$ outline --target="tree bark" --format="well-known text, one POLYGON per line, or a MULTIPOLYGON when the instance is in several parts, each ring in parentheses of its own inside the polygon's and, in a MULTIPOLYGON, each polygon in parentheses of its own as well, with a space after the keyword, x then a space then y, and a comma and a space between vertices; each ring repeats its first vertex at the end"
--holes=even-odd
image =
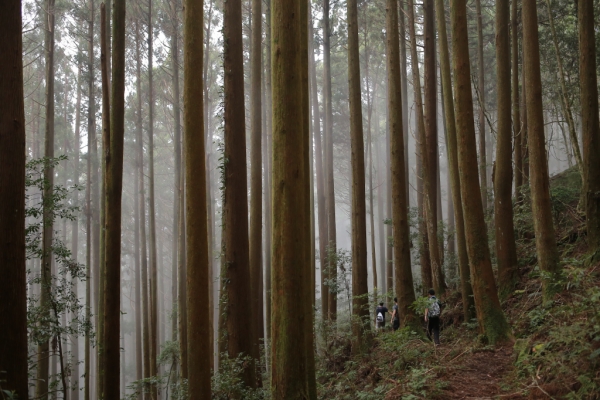
POLYGON ((509 28, 510 14, 508 2, 496 2, 496 49, 497 71, 497 102, 498 106, 495 175, 493 179, 494 193, 495 238, 498 275, 498 287, 501 297, 505 297, 512 292, 519 277, 513 219, 512 188, 512 143, 511 120, 511 88, 510 65, 510 47, 509 28))
POLYGON ((271 147, 272 127, 272 102, 271 79, 271 0, 266 0, 265 5, 266 30, 265 35, 266 54, 265 67, 266 109, 265 112, 266 116, 265 120, 267 128, 265 134, 264 143, 263 147, 266 167, 265 180, 265 252, 265 267, 266 329, 267 342, 270 347, 271 339, 271 335, 272 297, 271 286, 272 282, 271 277, 272 237, 272 210, 271 203, 272 157, 271 147))
MULTIPOLYGON (((113 41, 112 68, 113 74, 110 107, 110 117, 109 148, 105 148, 106 172, 106 207, 105 214, 106 222, 105 245, 105 291, 104 330, 103 344, 104 364, 103 398, 110 399, 117 398, 120 394, 120 346, 119 335, 120 331, 121 263, 121 209, 123 166, 124 120, 125 66, 125 0, 115 0, 113 12, 113 41)), ((108 83, 106 67, 103 69, 104 82, 108 83)))
POLYGON ((388 108, 390 135, 391 169, 392 179, 392 222, 394 242, 394 259, 396 282, 396 295, 403 326, 417 327, 418 322, 410 308, 415 299, 410 256, 410 231, 408 217, 408 206, 406 193, 408 189, 407 177, 405 169, 405 151, 406 143, 404 142, 402 110, 403 105, 401 78, 401 69, 399 49, 398 16, 398 0, 386 0, 386 28, 387 36, 386 47, 388 78, 388 108))
MULTIPOLYGON (((172 261, 171 265, 172 271, 172 306, 175 307, 178 298, 177 291, 178 250, 179 246, 179 227, 181 210, 180 206, 181 188, 181 116, 180 101, 179 58, 179 42, 178 34, 179 22, 177 14, 177 0, 171 0, 171 7, 172 28, 171 39, 172 80, 173 92, 174 144, 174 199, 173 203, 172 240, 172 261)), ((177 334, 177 318, 172 318, 172 340, 176 340, 177 334)))
MULTIPOLYGON (((242 7, 241 0, 230 0, 224 4, 224 37, 227 43, 224 54, 224 68, 226 72, 224 78, 224 164, 223 181, 224 190, 223 209, 223 255, 221 267, 221 277, 222 283, 220 316, 223 320, 222 328, 227 330, 220 333, 220 338, 230 358, 235 359, 240 354, 253 355, 251 335, 245 334, 246 328, 253 326, 254 311, 247 306, 251 303, 251 290, 248 239, 248 214, 246 168, 245 110, 244 101, 242 23, 242 7)), ((244 369, 243 379, 247 386, 256 386, 254 367, 244 369)))
POLYGON ((522 139, 523 131, 521 122, 520 107, 519 84, 519 36, 518 27, 519 23, 518 18, 518 0, 512 0, 511 15, 511 22, 512 38, 511 43, 512 83, 513 130, 514 142, 515 195, 519 201, 521 198, 521 190, 523 183, 523 172, 522 139))
POLYGON ((582 111, 582 132, 584 153, 583 157, 584 185, 583 189, 585 202, 586 221, 589 250, 597 260, 600 250, 600 168, 600 140, 598 110, 598 97, 596 63, 596 50, 594 20, 594 8, 592 2, 580 2, 578 4, 578 12, 580 76, 580 84, 582 111))
MULTIPOLYGON (((75 132, 73 154, 73 185, 79 186, 80 137, 81 115, 80 111, 81 105, 81 74, 82 66, 79 61, 78 66, 75 125, 75 132)), ((72 369, 70 382, 70 400, 79 400, 79 339, 78 335, 70 335, 71 351, 71 369, 72 369)), ((71 231, 71 248, 72 258, 76 263, 78 260, 79 222, 79 218, 75 218, 72 222, 71 231)), ((79 208, 79 193, 76 189, 73 196, 73 206, 79 208)), ((73 295, 78 298, 78 281, 74 279, 73 288, 73 295)), ((82 60, 82 54, 78 52, 78 59, 82 60)), ((72 326, 76 327, 74 322, 72 326)))
MULTIPOLYGON (((148 146, 147 150, 148 154, 148 179, 149 191, 148 195, 149 233, 150 266, 149 287, 150 291, 149 296, 149 300, 150 324, 149 329, 150 351, 150 376, 154 376, 158 375, 157 363, 158 353, 158 286, 156 228, 155 195, 154 170, 154 107, 153 80, 153 36, 152 13, 152 0, 148 0, 147 44, 148 56, 148 146)), ((151 399, 156 400, 158 395, 158 390, 156 386, 151 387, 151 399)))
POLYGON ((348 60, 350 131, 351 147, 352 182, 352 207, 351 211, 352 229, 352 286, 353 334, 355 342, 352 351, 358 355, 366 344, 363 330, 370 326, 367 322, 369 318, 368 297, 367 268, 366 212, 365 197, 365 176, 364 149, 362 121, 362 105, 361 98, 357 4, 357 0, 347 0, 348 28, 348 60))
MULTIPOLYGON (((251 147, 250 151, 251 175, 250 205, 249 262, 251 289, 251 304, 252 314, 251 323, 253 331, 251 341, 252 350, 250 354, 255 360, 260 360, 260 343, 264 339, 263 324, 263 296, 262 255, 262 133, 261 73, 262 69, 262 25, 261 0, 252 0, 252 26, 251 39, 252 43, 251 60, 251 147)), ((260 381, 260 374, 256 374, 259 381, 260 381)))
POLYGON ((451 77, 451 68, 448 44, 444 5, 443 0, 436 0, 437 4, 436 12, 439 36, 440 66, 443 98, 445 115, 448 153, 449 180, 451 187, 451 196, 454 208, 455 235, 458 251, 458 262, 460 277, 460 287, 463 304, 463 310, 465 321, 470 321, 474 316, 474 304, 466 242, 462 196, 460 186, 460 173, 458 161, 458 149, 454 101, 451 77))
MULTIPOLYGON (((334 255, 337 253, 336 234, 335 201, 335 196, 333 164, 333 122, 332 99, 331 68, 330 19, 330 0, 323 0, 323 62, 324 84, 324 126, 325 148, 324 152, 326 181, 326 202, 328 222, 328 243, 327 252, 334 255)), ((337 319, 337 294, 327 288, 328 302, 327 319, 334 321, 337 319)), ((327 278, 331 280, 337 279, 337 266, 334 259, 328 259, 327 278)))
POLYGON ((478 115, 479 137, 479 171, 481 186, 481 194, 484 212, 487 212, 488 207, 487 182, 487 167, 486 150, 485 107, 485 68, 483 52, 483 23, 481 7, 481 0, 475 0, 477 20, 477 35, 478 39, 477 46, 478 70, 478 86, 479 110, 478 115))
POLYGON ((407 199, 406 202, 408 208, 410 209, 410 197, 408 188, 410 180, 409 177, 409 154, 408 150, 409 136, 409 130, 408 123, 409 119, 408 114, 408 84, 407 63, 406 40, 406 26, 405 22, 406 4, 406 0, 399 0, 398 4, 399 14, 399 35, 400 59, 401 99, 405 99, 402 102, 402 119, 404 139, 404 153, 406 180, 407 187, 406 194, 407 199))
POLYGON ((5 20, 0 27, 0 52, 3 56, 3 61, 0 67, 0 142, 0 192, 2 196, 0 203, 0 224, 3 228, 0 232, 0 263, 2 271, 2 280, 0 280, 0 325, 6 327, 0 331, 0 371, 4 371, 3 376, 3 390, 14 391, 19 399, 28 399, 27 330, 27 309, 25 234, 25 150, 26 145, 23 91, 22 29, 21 0, 13 0, 0 3, 0 13, 5 20))
MULTIPOLYGON (((527 91, 525 79, 525 70, 523 67, 522 74, 522 92, 521 105, 522 113, 521 111, 522 121, 521 141, 522 157, 522 185, 529 185, 530 162, 529 159, 528 132, 528 117, 526 97, 527 91)), ((523 45, 523 63, 525 58, 524 51, 524 43, 523 45)))
POLYGON ((490 258, 484 212, 477 173, 477 157, 470 75, 467 21, 465 0, 451 0, 451 14, 454 84, 458 154, 458 162, 467 247, 476 309, 480 332, 485 335, 490 343, 495 343, 510 339, 512 335, 499 301, 490 258))
POLYGON ((136 90, 137 94, 136 137, 136 141, 138 145, 138 150, 139 198, 139 212, 140 216, 139 225, 140 232, 141 270, 141 298, 142 328, 143 368, 143 377, 148 379, 151 375, 150 368, 150 334, 148 290, 148 266, 147 251, 145 197, 144 172, 144 145, 142 129, 142 114, 141 69, 140 36, 139 21, 136 20, 136 90))
POLYGON ((184 0, 184 135, 185 183, 186 220, 185 235, 187 278, 187 306, 188 375, 195 378, 188 380, 188 391, 191 400, 211 398, 210 373, 210 356, 212 352, 209 333, 212 328, 209 318, 209 265, 208 254, 206 189, 204 131, 203 113, 196 110, 203 108, 202 52, 203 32, 203 24, 197 22, 203 20, 203 1, 184 0))
MULTIPOLYGON (((99 224, 96 224, 97 204, 99 197, 95 197, 98 185, 96 124, 95 123, 95 112, 94 57, 94 18, 95 12, 94 0, 89 0, 88 38, 88 111, 87 115, 88 121, 87 131, 88 143, 86 207, 87 216, 86 235, 86 261, 87 265, 86 280, 86 314, 89 324, 92 313, 92 304, 98 305, 97 300, 98 264, 96 257, 99 253, 98 243, 99 235, 99 224), (92 300, 92 287, 94 287, 94 296, 92 300), (92 270, 95 276, 92 277, 92 270)), ((91 368, 90 329, 86 329, 85 335, 84 400, 91 400, 91 368)))
POLYGON ((437 86, 436 42, 434 0, 425 0, 424 5, 425 63, 425 76, 424 83, 425 101, 424 105, 425 139, 426 151, 424 148, 423 153, 427 163, 424 173, 426 195, 429 205, 427 209, 427 220, 429 232, 429 239, 432 264, 431 263, 433 287, 438 295, 441 295, 446 287, 442 266, 443 247, 440 247, 438 235, 438 219, 442 220, 441 215, 437 210, 442 208, 438 198, 440 194, 439 187, 439 165, 437 123, 437 86))
POLYGON ((431 197, 431 181, 430 176, 433 172, 429 159, 427 149, 427 140, 425 132, 425 121, 423 113, 423 104, 418 63, 415 27, 414 6, 413 0, 408 0, 408 15, 409 31, 411 39, 411 58, 413 77, 413 84, 415 95, 415 103, 417 118, 418 140, 417 139, 421 162, 421 170, 423 194, 423 218, 425 226, 425 232, 427 239, 427 248, 424 241, 422 245, 428 252, 430 263, 424 263, 423 256, 421 259, 422 265, 421 265, 423 288, 432 287, 439 290, 434 284, 439 284, 439 280, 435 282, 432 271, 437 271, 439 265, 439 249, 437 236, 437 232, 434 225, 435 217, 434 207, 436 206, 431 197))
POLYGON ((553 284, 559 271, 559 256, 557 248, 550 201, 548 167, 545 142, 539 48, 538 33, 537 6, 535 2, 523 2, 523 36, 524 64, 528 129, 528 144, 530 160, 530 181, 532 201, 532 210, 536 242, 536 251, 540 268, 547 275, 542 279, 544 299, 550 300, 558 288, 553 284))
POLYGON ((314 372, 308 365, 313 348, 308 348, 311 342, 307 337, 307 322, 313 320, 309 308, 297 303, 307 302, 309 267, 307 261, 309 250, 307 229, 309 225, 308 191, 309 187, 308 164, 308 147, 309 143, 308 120, 308 95, 308 71, 303 71, 308 54, 303 55, 301 50, 307 49, 306 8, 300 1, 276 0, 273 4, 272 17, 272 29, 273 131, 273 261, 272 291, 273 301, 278 306, 273 308, 272 323, 271 394, 273 399, 314 399, 309 381, 314 379, 314 372), (290 97, 289 92, 298 94, 290 97))
MULTIPOLYGON (((54 169, 50 163, 54 156, 54 120, 55 116, 54 91, 54 73, 55 13, 55 0, 47 0, 45 4, 46 8, 45 29, 46 27, 45 38, 46 78, 46 114, 45 137, 45 149, 44 156, 47 160, 44 169, 44 183, 43 198, 48 199, 53 197, 54 169)), ((43 210, 42 252, 41 267, 41 289, 39 305, 46 318, 50 316, 50 305, 51 289, 53 229, 52 218, 46 204, 43 210)), ((49 367, 50 357, 49 338, 46 338, 38 347, 38 361, 35 397, 44 400, 48 398, 49 382, 49 367)))

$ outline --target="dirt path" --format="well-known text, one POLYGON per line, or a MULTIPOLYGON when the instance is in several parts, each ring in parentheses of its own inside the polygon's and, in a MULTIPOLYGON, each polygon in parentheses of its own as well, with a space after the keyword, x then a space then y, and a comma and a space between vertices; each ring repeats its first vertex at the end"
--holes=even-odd
POLYGON ((510 378, 514 372, 512 347, 508 346, 494 350, 466 353, 458 358, 450 365, 446 366, 440 373, 439 379, 447 383, 442 392, 437 398, 452 399, 467 399, 471 400, 480 399, 523 399, 527 398, 510 387, 510 378))

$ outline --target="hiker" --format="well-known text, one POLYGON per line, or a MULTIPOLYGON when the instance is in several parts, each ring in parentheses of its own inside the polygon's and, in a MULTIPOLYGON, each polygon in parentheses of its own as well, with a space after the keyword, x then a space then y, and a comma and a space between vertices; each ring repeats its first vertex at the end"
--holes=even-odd
POLYGON ((392 326, 394 331, 398 330, 400 325, 399 313, 399 309, 398 305, 397 298, 394 298, 394 302, 393 311, 391 315, 392 326))
POLYGON ((433 334, 433 340, 436 346, 440 344, 439 337, 440 316, 441 312, 441 304, 435 296, 435 291, 429 288, 428 295, 429 293, 428 306, 425 310, 425 321, 427 324, 427 336, 431 339, 433 334))
POLYGON ((385 325, 385 314, 389 312, 387 308, 385 307, 383 302, 380 302, 379 305, 376 310, 375 314, 376 318, 375 317, 376 324, 376 328, 379 329, 384 329, 385 325))

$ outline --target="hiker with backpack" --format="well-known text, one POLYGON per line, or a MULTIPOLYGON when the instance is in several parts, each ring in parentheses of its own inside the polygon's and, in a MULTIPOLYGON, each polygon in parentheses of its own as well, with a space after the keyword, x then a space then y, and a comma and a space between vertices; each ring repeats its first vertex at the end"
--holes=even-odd
POLYGON ((425 310, 425 321, 427 324, 427 335, 431 340, 433 335, 433 340, 436 346, 440 344, 439 337, 440 318, 441 310, 441 304, 435 296, 435 291, 429 288, 428 295, 429 293, 428 306, 425 310))
POLYGON ((376 308, 375 315, 376 328, 379 329, 384 329, 385 325, 385 314, 389 312, 387 308, 385 307, 383 302, 380 302, 378 307, 376 308))
POLYGON ((398 305, 397 298, 394 298, 394 302, 393 311, 391 315, 392 326, 394 331, 398 330, 400 325, 399 313, 399 309, 398 305))

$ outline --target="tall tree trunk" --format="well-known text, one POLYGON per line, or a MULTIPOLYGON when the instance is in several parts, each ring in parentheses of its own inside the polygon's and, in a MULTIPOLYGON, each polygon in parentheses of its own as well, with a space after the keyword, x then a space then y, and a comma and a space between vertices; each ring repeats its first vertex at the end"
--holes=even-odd
MULTIPOLYGON (((252 0, 252 8, 251 39, 252 43, 251 60, 251 136, 250 151, 251 173, 249 253, 249 262, 251 289, 251 301, 252 317, 251 322, 252 330, 251 341, 252 349, 250 355, 256 360, 260 360, 260 343, 264 337, 263 326, 263 296, 262 255, 262 133, 261 73, 262 69, 262 25, 261 0, 252 0)), ((260 373, 256 376, 260 381, 260 373)))
POLYGON ((538 262, 541 270, 549 275, 542 280, 544 299, 550 300, 557 290, 554 281, 559 270, 559 256, 557 248, 550 201, 548 167, 545 142, 539 48, 538 33, 537 6, 535 2, 527 2, 523 2, 523 37, 527 116, 528 122, 528 144, 530 159, 530 179, 532 202, 532 213, 534 217, 534 224, 538 262))
POLYGON ((400 57, 399 53, 398 12, 398 0, 386 0, 386 19, 387 43, 386 47, 388 78, 388 109, 390 133, 391 168, 392 178, 392 220, 394 243, 394 261, 396 276, 396 295, 403 326, 417 327, 418 322, 410 308, 415 299, 410 256, 410 231, 408 217, 408 206, 406 193, 408 188, 407 176, 405 172, 406 163, 404 159, 406 143, 404 143, 403 122, 401 109, 403 101, 402 94, 400 57))
MULTIPOLYGON (((77 91, 76 100, 75 130, 73 164, 73 185, 79 186, 80 135, 81 117, 80 109, 81 105, 81 75, 82 65, 78 63, 77 91)), ((70 384, 70 400, 79 400, 79 341, 77 335, 70 335, 71 351, 71 366, 72 370, 70 384)), ((71 233, 71 250, 73 261, 78 262, 79 219, 75 218, 72 222, 71 233)), ((73 196, 73 207, 79 207, 79 192, 76 190, 73 196)), ((78 282, 76 279, 73 286, 73 295, 78 298, 78 282)), ((79 53, 77 58, 81 60, 83 54, 79 53)))
POLYGON ((321 289, 321 309, 323 318, 327 318, 328 302, 329 298, 327 294, 327 289, 324 282, 327 277, 325 268, 327 264, 328 231, 325 198, 325 184, 324 186, 325 173, 323 163, 323 154, 320 123, 320 117, 317 82, 316 71, 316 65, 314 53, 314 35, 312 21, 311 17, 309 24, 309 52, 310 74, 310 85, 312 101, 313 117, 313 131, 315 146, 316 174, 317 190, 318 225, 319 229, 319 246, 321 289))
POLYGON ((203 24, 197 22, 203 20, 203 1, 184 0, 184 121, 185 197, 186 206, 185 215, 186 219, 185 238, 187 274, 187 337, 188 375, 195 378, 188 380, 188 392, 193 394, 194 398, 203 398, 207 399, 211 397, 210 375, 210 356, 212 352, 210 340, 211 323, 209 317, 209 264, 207 229, 206 174, 202 173, 206 167, 203 113, 196 111, 203 108, 202 51, 203 35, 203 24))
POLYGON ((479 136, 479 171, 481 186, 481 195, 483 204, 484 214, 488 210, 487 185, 487 167, 486 150, 485 107, 485 68, 483 52, 483 20, 481 8, 481 0, 475 0, 477 19, 477 35, 478 39, 477 46, 478 72, 478 92, 479 108, 478 116, 479 136))
MULTIPOLYGON (((140 144, 136 142, 135 156, 133 165, 134 169, 134 186, 133 190, 134 194, 134 218, 135 222, 134 233, 134 255, 135 259, 134 263, 135 273, 134 271, 135 287, 135 337, 136 371, 136 381, 142 380, 143 374, 142 329, 142 314, 143 312, 141 294, 141 287, 142 283, 141 279, 140 238, 140 219, 139 181, 141 177, 139 165, 140 164, 139 153, 139 148, 140 144)), ((141 384, 137 389, 141 391, 138 395, 138 400, 142 400, 141 384)), ((136 141, 138 140, 136 131, 136 141)))
MULTIPOLYGON (((600 140, 598 110, 598 96, 596 66, 596 52, 594 18, 594 8, 592 2, 578 2, 578 18, 580 58, 580 84, 582 111, 582 132, 584 153, 583 157, 584 185, 583 190, 584 194, 588 243, 590 251, 596 260, 600 254, 600 168, 600 140)), ((573 142, 573 147, 577 144, 573 142)))
POLYGON ((441 205, 438 198, 441 194, 438 189, 439 183, 439 167, 437 121, 437 66, 435 54, 436 50, 435 13, 434 0, 425 0, 424 4, 425 62, 425 77, 424 82, 425 102, 424 106, 425 140, 426 149, 423 150, 424 158, 428 162, 424 169, 425 191, 429 205, 427 212, 428 233, 430 246, 433 287, 440 296, 446 287, 443 273, 442 264, 443 247, 440 246, 438 235, 438 216, 441 221, 441 215, 438 211, 441 205))
MULTIPOLYGON (((45 29, 46 87, 46 114, 45 137, 45 150, 44 155, 47 160, 44 169, 44 183, 43 198, 48 199, 53 197, 54 169, 50 162, 54 157, 54 78, 54 60, 55 0, 48 0, 44 3, 46 7, 45 29)), ((45 204, 43 211, 42 255, 41 264, 41 291, 39 305, 44 315, 50 317, 50 304, 51 290, 53 227, 50 211, 45 204)), ((49 363, 50 359, 49 338, 45 338, 43 342, 38 345, 38 361, 35 397, 44 400, 48 398, 49 380, 49 363)))
POLYGON ((13 0, 0 3, 0 14, 6 19, 0 27, 0 54, 4 55, 0 72, 0 147, 0 192, 2 196, 0 203, 0 224, 3 228, 0 232, 0 264, 3 272, 0 282, 0 325, 6 327, 0 331, 0 371, 4 371, 3 376, 3 390, 14 391, 20 399, 28 399, 27 332, 27 303, 25 237, 25 118, 23 92, 22 27, 21 0, 13 0))
POLYGON ((513 132, 514 140, 515 192, 517 199, 521 199, 521 188, 523 184, 523 173, 522 138, 523 132, 521 122, 520 107, 519 84, 519 36, 518 27, 519 23, 518 18, 518 0, 512 0, 511 11, 511 28, 512 32, 511 43, 512 82, 513 132))
MULTIPOLYGON (((569 130, 569 135, 579 171, 583 180, 583 185, 585 188, 585 175, 583 172, 583 162, 579 145, 574 121, 566 87, 564 71, 556 34, 550 1, 546 0, 548 15, 557 62, 559 79, 561 88, 561 103, 563 110, 563 115, 565 116, 569 130)), ((595 54, 595 46, 593 50, 595 54)), ((593 14, 593 7, 592 10, 592 16, 593 14)))
POLYGON ((421 170, 423 194, 423 219, 426 226, 427 247, 423 239, 422 246, 429 250, 428 254, 431 264, 423 262, 423 256, 421 263, 422 279, 424 290, 433 286, 436 290, 435 284, 440 282, 439 279, 435 281, 432 271, 437 271, 440 265, 439 260, 437 232, 434 224, 435 218, 434 208, 436 205, 431 197, 431 183, 430 174, 433 174, 427 151, 427 143, 425 121, 423 113, 423 104, 418 63, 415 27, 414 6, 413 0, 408 0, 408 19, 411 44, 411 58, 413 77, 413 84, 415 95, 415 104, 417 116, 418 141, 418 145, 421 161, 421 170))
POLYGON ((401 99, 405 99, 402 102, 402 126, 404 137, 404 152, 405 168, 407 191, 406 189, 407 207, 410 209, 409 178, 409 154, 408 150, 409 134, 409 130, 408 123, 409 119, 408 114, 408 84, 407 63, 406 40, 406 26, 405 22, 406 4, 406 0, 398 0, 399 8, 399 35, 400 59, 401 99))
MULTIPOLYGON (((179 45, 178 34, 179 22, 177 12, 177 0, 171 0, 171 7, 172 28, 171 39, 172 78, 173 94, 174 132, 174 197, 173 205, 172 237, 172 261, 171 265, 172 271, 172 304, 174 308, 177 303, 177 281, 179 236, 180 238, 179 226, 181 210, 180 206, 181 188, 181 121, 180 98, 179 75, 179 45)), ((177 334, 177 318, 172 318, 172 340, 176 340, 177 334)))
POLYGON ((142 127, 142 109, 141 76, 140 28, 139 25, 139 20, 136 20, 136 94, 137 107, 136 118, 136 141, 138 145, 138 152, 139 196, 139 212, 140 218, 139 222, 140 238, 141 266, 141 296, 142 330, 143 368, 143 377, 148 379, 151 375, 150 368, 150 347, 148 285, 148 264, 147 253, 145 191, 144 178, 144 145, 142 127))
MULTIPOLYGON (((181 191, 179 200, 180 204, 179 228, 178 229, 179 233, 178 264, 178 319, 179 337, 178 335, 180 354, 180 373, 181 379, 188 379, 188 352, 187 329, 187 293, 186 246, 186 240, 185 223, 186 219, 185 208, 185 190, 184 173, 185 161, 182 153, 182 161, 180 181, 180 185, 181 191)), ((213 351, 213 343, 210 339, 210 348, 211 355, 213 351)), ((213 326, 212 321, 208 322, 212 332, 213 326)), ((209 362, 209 368, 213 368, 213 364, 209 362)))
POLYGON ((493 178, 494 192, 494 205, 496 254, 498 267, 498 288, 502 298, 511 293, 519 277, 513 219, 512 188, 512 143, 511 120, 511 89, 510 66, 510 45, 509 28, 510 14, 508 2, 496 2, 496 49, 497 71, 497 102, 498 106, 495 174, 493 178))
MULTIPOLYGON (((323 63, 324 85, 324 126, 325 148, 324 153, 326 180, 326 202, 328 222, 328 245, 327 250, 328 254, 335 255, 337 251, 336 236, 335 197, 333 162, 333 122, 332 101, 331 72, 330 15, 330 0, 323 0, 323 63)), ((327 288, 328 302, 327 319, 335 321, 337 318, 337 294, 327 288)), ((328 259, 327 274, 327 279, 332 280, 337 279, 337 266, 335 261, 335 257, 328 259)))
POLYGON ((365 328, 370 325, 364 323, 369 319, 368 298, 368 287, 366 225, 365 184, 364 145, 362 121, 362 105, 361 98, 357 3, 357 0, 347 0, 348 28, 348 60, 350 131, 351 147, 352 182, 352 206, 351 210, 352 230, 352 307, 354 323, 353 328, 353 336, 356 341, 353 345, 353 351, 356 355, 363 350, 366 344, 363 336, 365 328))
MULTIPOLYGON (((209 286, 209 318, 213 329, 210 330, 210 335, 211 349, 214 348, 215 323, 214 314, 214 306, 216 286, 213 278, 214 270, 214 255, 215 250, 214 243, 215 242, 214 235, 215 218, 213 215, 212 201, 211 156, 212 138, 209 126, 209 108, 211 104, 208 92, 208 85, 204 85, 204 96, 205 100, 204 107, 205 144, 206 158, 206 175, 207 197, 207 211, 208 235, 209 261, 209 282, 211 282, 209 286)), ((211 42, 210 37, 210 31, 211 31, 214 0, 210 0, 208 15, 206 19, 208 22, 205 35, 205 48, 203 70, 203 76, 204 82, 209 82, 208 77, 210 49, 211 42)), ((211 366, 214 366, 214 351, 211 351, 211 366)))
MULTIPOLYGON (((385 230, 386 252, 386 272, 385 276, 387 289, 385 293, 390 293, 394 291, 394 274, 393 267, 394 269, 393 252, 393 229, 392 224, 388 223, 385 230)), ((389 146, 384 146, 385 150, 386 164, 386 219, 391 219, 392 215, 392 196, 391 159, 389 146)), ((388 114, 386 132, 386 143, 390 143, 391 139, 389 125, 389 111, 388 114)), ((392 300, 391 297, 387 300, 391 303, 392 300)))
POLYGON ((458 159, 458 149, 454 101, 451 77, 451 67, 448 46, 445 11, 443 0, 436 0, 436 13, 439 36, 440 66, 446 130, 448 153, 449 180, 451 187, 451 196, 454 208, 455 235, 458 252, 458 264, 460 276, 460 289, 462 297, 464 318, 469 322, 474 316, 474 308, 473 291, 469 268, 469 263, 465 233, 465 226, 462 197, 460 185, 460 175, 458 159))
MULTIPOLYGON (((98 163, 95 115, 96 111, 95 100, 94 69, 94 18, 95 12, 94 0, 89 0, 88 41, 88 61, 87 69, 88 77, 88 111, 87 116, 88 120, 87 133, 88 140, 87 171, 88 175, 87 180, 86 205, 87 209, 86 244, 86 261, 87 265, 86 282, 86 314, 89 324, 92 314, 92 304, 98 305, 97 300, 98 265, 99 243, 99 226, 96 222, 98 197, 96 197, 98 184, 98 163), (92 298, 91 287, 94 287, 94 297, 92 298), (92 279, 92 269, 94 274, 92 279)), ((85 337, 84 400, 90 400, 92 395, 91 390, 91 377, 92 361, 90 351, 90 329, 86 329, 85 337)))
POLYGON ((112 68, 113 74, 111 96, 110 124, 109 139, 110 147, 105 149, 106 169, 106 192, 105 275, 106 282, 103 348, 105 366, 104 367, 103 398, 110 399, 118 398, 120 391, 119 379, 120 371, 120 354, 119 335, 120 331, 121 263, 121 207, 123 168, 124 122, 125 64, 125 0, 115 0, 113 12, 113 41, 112 68))
MULTIPOLYGON (((227 330, 220 333, 220 339, 230 358, 234 359, 240 354, 253 355, 251 335, 245 334, 245 329, 253 326, 254 311, 247 306, 251 303, 251 288, 249 264, 248 231, 248 219, 245 124, 242 27, 242 7, 241 0, 230 0, 224 4, 224 36, 227 43, 224 54, 224 70, 227 72, 224 77, 224 156, 225 162, 223 176, 224 195, 223 204, 223 255, 221 267, 222 296, 220 316, 223 320, 222 328, 227 330)), ((255 372, 252 365, 244 370, 243 379, 247 386, 255 386, 255 372)))
POLYGON ((266 54, 265 66, 266 110, 266 129, 263 148, 267 166, 265 176, 265 208, 264 212, 265 216, 265 267, 266 329, 267 342, 270 347, 271 339, 271 321, 272 313, 271 311, 272 301, 271 284, 272 284, 271 275, 272 239, 272 213, 271 198, 272 160, 271 144, 272 130, 272 102, 271 77, 271 0, 265 0, 265 6, 266 30, 265 34, 266 54))
POLYGON ((458 163, 460 174, 460 185, 465 226, 465 231, 474 297, 480 332, 485 334, 490 343, 496 343, 511 338, 511 332, 499 302, 491 262, 483 207, 477 173, 477 157, 470 75, 467 21, 465 0, 452 0, 450 6, 451 14, 454 84, 454 91, 456 102, 456 124, 458 151, 458 163))
POLYGON ((308 339, 307 321, 312 321, 312 311, 304 305, 298 306, 298 302, 308 302, 309 282, 307 278, 310 274, 308 259, 309 249, 307 229, 309 225, 308 191, 309 187, 308 164, 309 145, 308 124, 308 71, 303 71, 308 54, 300 54, 307 49, 307 18, 297 16, 306 16, 306 6, 299 1, 273 0, 272 23, 273 63, 272 67, 273 89, 273 183, 273 217, 273 300, 278 306, 273 308, 272 332, 271 393, 273 399, 314 399, 310 381, 314 379, 314 372, 308 364, 313 347, 308 348, 312 341, 308 339), (289 96, 290 91, 299 95, 289 96))
MULTIPOLYGON (((154 376, 158 375, 157 363, 158 351, 158 279, 156 232, 154 164, 154 106, 153 83, 153 36, 152 13, 152 0, 148 0, 147 40, 148 60, 148 168, 148 183, 149 187, 148 191, 149 237, 150 268, 149 285, 150 293, 149 300, 150 322, 149 332, 150 346, 150 376, 154 376)), ((151 399, 156 400, 158 395, 158 389, 156 385, 151 388, 151 399)))
MULTIPOLYGON (((523 67, 522 74, 522 93, 521 104, 522 110, 521 114, 522 118, 521 138, 522 160, 522 185, 529 185, 530 162, 529 159, 528 130, 528 117, 526 97, 527 93, 527 89, 525 79, 525 70, 523 67)), ((525 58, 524 49, 524 44, 523 47, 523 63, 525 58)), ((523 40, 524 43, 524 37, 523 40)))

